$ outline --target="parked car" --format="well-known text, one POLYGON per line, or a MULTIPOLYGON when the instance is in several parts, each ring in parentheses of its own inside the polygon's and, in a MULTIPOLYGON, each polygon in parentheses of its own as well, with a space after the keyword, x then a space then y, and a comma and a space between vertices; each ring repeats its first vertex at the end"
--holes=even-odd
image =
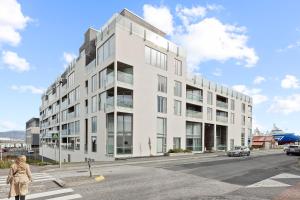
POLYGON ((244 156, 250 156, 250 149, 248 147, 242 146, 235 146, 232 150, 228 151, 227 154, 229 157, 234 156, 239 156, 237 157, 244 156))
POLYGON ((290 145, 288 149, 286 151, 286 155, 300 155, 300 145, 290 145))
POLYGON ((289 147, 289 145, 287 145, 283 147, 283 151, 286 152, 287 152, 287 151, 289 147))

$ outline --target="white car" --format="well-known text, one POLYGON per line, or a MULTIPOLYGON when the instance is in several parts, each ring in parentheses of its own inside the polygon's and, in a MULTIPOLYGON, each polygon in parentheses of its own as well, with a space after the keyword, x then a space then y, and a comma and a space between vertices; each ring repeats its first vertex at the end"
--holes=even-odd
POLYGON ((235 146, 232 150, 228 151, 227 154, 229 157, 234 156, 240 157, 241 156, 250 156, 250 149, 248 147, 244 146, 235 146))

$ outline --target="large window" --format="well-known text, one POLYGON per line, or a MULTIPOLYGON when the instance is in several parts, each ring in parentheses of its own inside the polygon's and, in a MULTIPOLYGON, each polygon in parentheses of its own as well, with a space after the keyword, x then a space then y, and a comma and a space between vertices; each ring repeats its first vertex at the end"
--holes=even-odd
POLYGON ((173 149, 181 149, 181 138, 179 137, 174 137, 173 140, 173 149))
POLYGON ((181 105, 181 101, 175 100, 174 101, 174 114, 177 115, 181 116, 181 109, 182 111, 181 107, 182 103, 181 105))
POLYGON ((92 100, 91 111, 93 113, 97 111, 97 95, 93 96, 91 100, 92 100))
POLYGON ((231 110, 235 110, 235 103, 234 99, 231 99, 231 110))
POLYGON ((109 39, 104 42, 97 50, 97 64, 100 65, 115 54, 115 37, 113 34, 109 39))
POLYGON ((245 128, 242 128, 241 133, 241 146, 245 146, 245 128))
POLYGON ((213 105, 213 93, 209 91, 207 93, 207 104, 212 105, 213 105))
POLYGON ((165 118, 157 118, 157 153, 162 153, 166 152, 166 142, 167 126, 167 119, 165 118))
POLYGON ((175 59, 175 74, 179 76, 182 76, 182 61, 175 59))
POLYGON ((93 77, 92 75, 91 86, 91 92, 94 92, 96 90, 97 84, 97 77, 95 74, 93 77))
POLYGON ((106 69, 105 69, 99 72, 99 88, 104 88, 106 84, 106 69))
POLYGON ((95 136, 91 136, 92 150, 92 152, 97 152, 97 137, 95 136))
POLYGON ((76 104, 74 109, 75 115, 75 117, 79 117, 80 115, 80 104, 76 104))
POLYGON ((245 113, 246 107, 245 103, 242 103, 241 106, 242 113, 245 113))
POLYGON ((158 91, 161 92, 167 93, 167 78, 163 76, 159 75, 158 76, 158 91))
POLYGON ((117 119, 117 154, 131 154, 132 152, 132 125, 133 127, 132 120, 132 114, 127 114, 123 113, 125 114, 118 114, 117 119))
POLYGON ((160 68, 166 70, 167 70, 167 55, 158 51, 147 46, 145 46, 145 59, 146 63, 160 68))
POLYGON ((112 113, 107 115, 107 145, 106 150, 107 148, 107 154, 113 154, 114 152, 114 114, 112 113))
POLYGON ((163 113, 167 113, 167 99, 166 97, 158 96, 157 99, 158 112, 163 113))
POLYGON ((209 108, 208 106, 207 111, 207 120, 210 120, 210 122, 213 118, 213 113, 212 108, 209 108))
POLYGON ((181 82, 177 81, 175 81, 174 90, 174 96, 176 96, 181 97, 182 95, 182 86, 181 82))
POLYGON ((202 149, 202 125, 201 123, 191 122, 186 122, 186 149, 188 149, 194 151, 201 151, 202 149))
POLYGON ((68 87, 70 87, 74 85, 75 81, 75 74, 73 71, 68 77, 68 87))
POLYGON ((246 123, 246 119, 245 115, 241 115, 242 123, 242 125, 245 125, 246 123))
POLYGON ((95 116, 96 117, 92 117, 91 120, 92 129, 92 133, 96 133, 97 131, 97 117, 95 116))

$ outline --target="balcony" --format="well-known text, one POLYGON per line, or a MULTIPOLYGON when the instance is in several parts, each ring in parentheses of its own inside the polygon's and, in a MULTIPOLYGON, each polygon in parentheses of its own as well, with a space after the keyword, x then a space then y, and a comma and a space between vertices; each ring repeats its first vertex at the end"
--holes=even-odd
POLYGON ((72 113, 68 113, 67 117, 67 121, 68 120, 75 118, 75 112, 70 112, 72 113))
POLYGON ((108 86, 114 83, 114 72, 111 72, 107 74, 106 81, 106 86, 108 86))
POLYGON ((118 95, 117 100, 117 104, 119 107, 132 108, 133 106, 133 99, 132 95, 118 95))
POLYGON ((108 98, 107 96, 105 108, 108 109, 113 109, 114 107, 114 97, 113 96, 109 96, 108 98))
POLYGON ((123 71, 118 71, 117 75, 117 79, 118 81, 123 83, 132 85, 133 83, 133 75, 129 73, 121 72, 123 71))
POLYGON ((192 110, 186 110, 186 116, 189 117, 202 119, 203 117, 203 113, 198 111, 192 110))
POLYGON ((228 103, 221 101, 216 101, 216 106, 221 108, 228 109, 228 103))
POLYGON ((187 85, 186 88, 186 96, 187 100, 189 100, 197 102, 202 102, 203 100, 203 91, 201 89, 187 85))
POLYGON ((216 121, 226 123, 228 123, 228 117, 219 115, 216 115, 216 121))

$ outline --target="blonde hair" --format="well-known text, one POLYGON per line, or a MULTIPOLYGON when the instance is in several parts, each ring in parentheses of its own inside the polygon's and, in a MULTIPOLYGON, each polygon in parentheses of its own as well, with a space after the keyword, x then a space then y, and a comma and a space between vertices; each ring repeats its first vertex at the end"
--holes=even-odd
POLYGON ((24 155, 20 155, 22 156, 18 156, 16 160, 17 169, 21 171, 27 170, 26 169, 26 156, 24 155))

